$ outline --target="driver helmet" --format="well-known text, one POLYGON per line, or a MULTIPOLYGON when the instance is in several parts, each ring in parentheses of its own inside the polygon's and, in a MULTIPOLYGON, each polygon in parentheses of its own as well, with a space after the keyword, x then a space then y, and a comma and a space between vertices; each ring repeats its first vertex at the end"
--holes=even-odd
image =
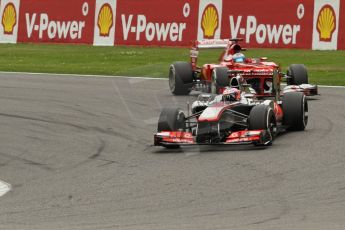
POLYGON ((243 63, 245 61, 245 57, 244 54, 240 53, 235 53, 232 57, 234 62, 237 63, 243 63))
POLYGON ((223 96, 224 100, 229 101, 236 101, 240 100, 241 96, 241 94, 240 90, 236 88, 226 87, 223 92, 223 96))

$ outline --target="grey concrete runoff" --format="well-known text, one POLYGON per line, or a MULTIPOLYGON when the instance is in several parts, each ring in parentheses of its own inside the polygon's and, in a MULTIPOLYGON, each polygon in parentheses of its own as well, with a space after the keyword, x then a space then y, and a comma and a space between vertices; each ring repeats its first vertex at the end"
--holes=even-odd
POLYGON ((225 229, 244 230, 261 229, 345 230, 345 88, 320 88, 321 96, 309 100, 309 123, 305 132, 291 132, 280 135, 271 147, 259 149, 251 147, 191 147, 173 151, 153 146, 153 135, 161 108, 168 105, 176 105, 186 109, 186 101, 193 101, 197 95, 175 97, 170 94, 166 81, 159 81, 151 79, 77 77, 54 76, 0 73, 0 180, 9 184, 11 190, 0 197, 0 230, 26 229, 71 229, 178 230, 225 229))

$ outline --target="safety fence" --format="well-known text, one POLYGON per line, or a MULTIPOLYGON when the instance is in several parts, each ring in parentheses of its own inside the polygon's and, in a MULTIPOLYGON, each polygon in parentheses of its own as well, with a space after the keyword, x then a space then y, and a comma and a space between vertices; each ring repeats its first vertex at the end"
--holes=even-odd
POLYGON ((177 0, 173 1, 155 0, 17 0, 0 0, 0 15, 1 19, 0 32, 0 43, 61 43, 90 44, 103 46, 126 45, 161 46, 190 46, 192 40, 213 39, 221 39, 237 37, 243 38, 247 47, 293 48, 338 50, 345 50, 345 0, 263 0, 259 1, 245 0, 238 1, 216 0, 177 0))

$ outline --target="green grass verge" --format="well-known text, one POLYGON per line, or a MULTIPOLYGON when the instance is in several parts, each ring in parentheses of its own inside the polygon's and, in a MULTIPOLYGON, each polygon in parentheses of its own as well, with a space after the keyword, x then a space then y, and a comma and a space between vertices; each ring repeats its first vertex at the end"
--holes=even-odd
MULTIPOLYGON (((18 44, 14 45, 6 44, 0 44, 0 71, 31 72, 58 73, 88 74, 107 75, 143 76, 158 77, 167 77, 169 65, 175 61, 189 61, 189 48, 134 47, 96 47, 85 45, 35 44, 18 44)), ((289 65, 295 63, 302 63, 307 66, 309 73, 309 78, 311 83, 327 85, 345 85, 345 51, 321 51, 301 50, 279 49, 251 49, 245 52, 247 57, 258 57, 263 56, 267 57, 271 60, 281 64, 285 71, 289 65)), ((216 63, 221 50, 202 50, 200 56, 199 63, 216 63)))

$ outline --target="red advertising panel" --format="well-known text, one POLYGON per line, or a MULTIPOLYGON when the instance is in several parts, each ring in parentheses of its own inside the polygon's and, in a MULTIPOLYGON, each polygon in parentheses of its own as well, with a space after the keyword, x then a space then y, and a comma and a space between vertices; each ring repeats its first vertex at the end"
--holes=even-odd
POLYGON ((95 1, 91 0, 72 0, 74 1, 66 0, 22 0, 20 6, 20 16, 18 36, 18 42, 39 42, 74 43, 83 43, 92 44, 93 40, 95 5, 95 1))
POLYGON ((291 0, 281 1, 263 0, 259 1, 245 0, 240 1, 223 1, 222 27, 221 38, 239 37, 244 38, 245 43, 250 47, 265 47, 300 48, 311 48, 312 41, 313 21, 313 13, 314 1, 291 0))
POLYGON ((345 2, 338 0, 283 0, 279 1, 265 0, 257 1, 247 0, 237 1, 215 0, 184 0, 172 1, 150 0, 142 1, 134 0, 12 0, 0 0, 0 14, 3 22, 0 26, 0 43, 30 42, 73 43, 80 43, 107 46, 118 45, 190 46, 193 39, 223 39, 235 37, 243 38, 248 47, 273 48, 338 49, 345 49, 345 2), (319 26, 322 16, 328 12, 332 12, 330 24, 340 21, 333 26, 323 27, 319 26))
POLYGON ((117 5, 116 26, 115 43, 123 45, 150 45, 185 46, 191 44, 191 40, 195 40, 197 31, 198 3, 196 0, 192 1, 188 0, 184 1, 160 1, 154 0, 138 1, 118 0, 117 5))
POLYGON ((344 1, 340 1, 340 8, 339 25, 338 42, 338 49, 341 50, 345 50, 345 3, 344 1))

